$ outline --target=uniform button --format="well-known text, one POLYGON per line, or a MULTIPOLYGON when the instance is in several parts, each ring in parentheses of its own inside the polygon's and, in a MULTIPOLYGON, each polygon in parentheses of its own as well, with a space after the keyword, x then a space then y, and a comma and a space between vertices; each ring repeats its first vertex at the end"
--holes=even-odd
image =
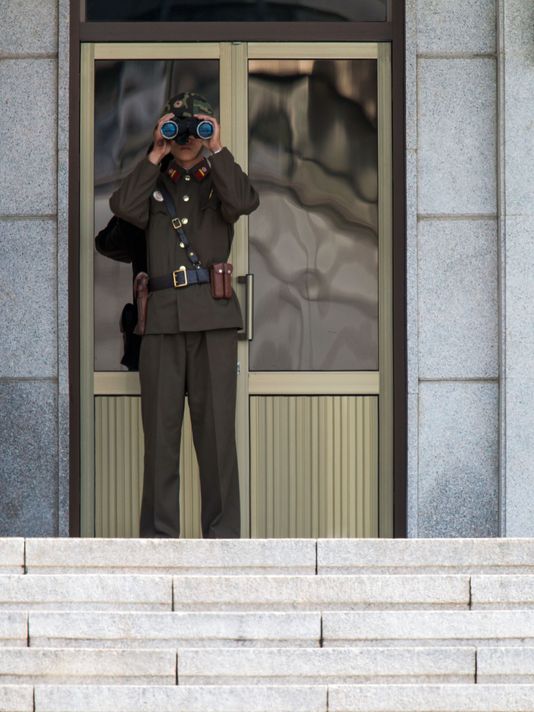
POLYGON ((188 195, 184 195, 183 198, 184 201, 187 202, 189 201, 190 197, 188 195))
POLYGON ((182 218, 181 220, 182 224, 186 225, 188 223, 188 219, 186 218, 182 218))
POLYGON ((188 174, 185 175, 185 180, 188 181, 192 180, 191 179, 191 176, 188 174))

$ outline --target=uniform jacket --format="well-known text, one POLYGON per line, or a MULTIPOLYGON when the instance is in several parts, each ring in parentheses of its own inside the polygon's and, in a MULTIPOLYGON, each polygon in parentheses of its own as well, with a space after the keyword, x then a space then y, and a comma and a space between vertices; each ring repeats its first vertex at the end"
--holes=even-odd
MULTIPOLYGON (((167 171, 153 165, 146 156, 125 179, 110 198, 111 211, 118 217, 145 231, 147 251, 147 270, 150 278, 169 274, 183 265, 188 269, 192 268, 184 249, 179 246, 179 236, 172 226, 170 217, 163 202, 158 200, 157 185, 158 179, 163 180, 173 197, 178 217, 189 220, 184 228, 193 248, 205 268, 214 263, 227 261, 234 234, 234 224, 241 215, 249 214, 259 206, 259 196, 246 175, 235 161, 228 148, 224 147, 220 152, 203 159, 187 171, 173 161, 170 165, 175 171, 173 181, 167 171)), ((235 294, 229 300, 212 298, 209 284, 195 284, 186 287, 163 289, 149 293, 145 334, 171 333, 243 327, 239 303, 235 294)))

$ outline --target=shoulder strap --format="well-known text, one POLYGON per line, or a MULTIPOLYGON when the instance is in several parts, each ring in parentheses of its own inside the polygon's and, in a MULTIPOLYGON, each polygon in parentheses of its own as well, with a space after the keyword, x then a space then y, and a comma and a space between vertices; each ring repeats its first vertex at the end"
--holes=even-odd
POLYGON ((201 267, 201 263, 198 257, 192 248, 191 244, 183 228, 180 220, 177 216, 175 205, 171 194, 165 185, 161 177, 158 177, 157 186, 163 197, 164 204, 171 219, 171 224, 178 234, 180 239, 180 246, 186 250, 186 256, 193 266, 197 269, 201 267))

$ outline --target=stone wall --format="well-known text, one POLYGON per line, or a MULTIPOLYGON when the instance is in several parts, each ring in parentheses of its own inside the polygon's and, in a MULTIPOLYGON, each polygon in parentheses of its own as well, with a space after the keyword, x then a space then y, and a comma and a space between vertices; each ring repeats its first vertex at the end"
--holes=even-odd
POLYGON ((534 528, 534 173, 534 5, 524 0, 474 0, 469 3, 456 3, 454 13, 446 0, 407 0, 407 113, 409 376, 409 535, 414 536, 533 536, 534 528))
POLYGON ((509 536, 534 536, 534 3, 527 0, 501 0, 499 7, 499 108, 500 166, 499 179, 500 231, 501 383, 501 474, 502 492, 501 505, 503 533, 509 536))
POLYGON ((409 536, 493 536, 499 534, 499 449, 498 445, 499 351, 497 176, 497 104, 496 7, 490 0, 452 4, 447 0, 407 0, 407 133, 408 241, 409 479, 409 536))
POLYGON ((0 452, 0 535, 19 536, 68 534, 68 394, 66 292, 66 225, 57 215, 66 209, 66 193, 57 175, 65 176, 68 135, 58 136, 58 96, 64 92, 68 62, 58 62, 58 45, 63 44, 60 54, 64 59, 69 48, 65 38, 68 24, 64 20, 61 39, 58 30, 60 17, 66 18, 64 7, 59 10, 57 0, 3 0, 0 30, 0 80, 2 107, 0 114, 0 144, 2 151, 0 166, 0 299, 4 337, 0 339, 0 418, 2 437, 0 452), (64 232, 58 240, 58 228, 64 232))

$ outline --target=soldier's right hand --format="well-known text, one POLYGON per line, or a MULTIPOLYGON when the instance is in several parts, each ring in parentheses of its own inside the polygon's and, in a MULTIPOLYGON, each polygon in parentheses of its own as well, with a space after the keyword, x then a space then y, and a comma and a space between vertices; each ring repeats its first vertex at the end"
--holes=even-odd
POLYGON ((153 132, 153 147, 148 156, 149 160, 155 165, 158 165, 161 161, 171 150, 171 142, 163 137, 161 133, 161 128, 162 124, 175 118, 173 113, 168 113, 160 118, 153 132))

